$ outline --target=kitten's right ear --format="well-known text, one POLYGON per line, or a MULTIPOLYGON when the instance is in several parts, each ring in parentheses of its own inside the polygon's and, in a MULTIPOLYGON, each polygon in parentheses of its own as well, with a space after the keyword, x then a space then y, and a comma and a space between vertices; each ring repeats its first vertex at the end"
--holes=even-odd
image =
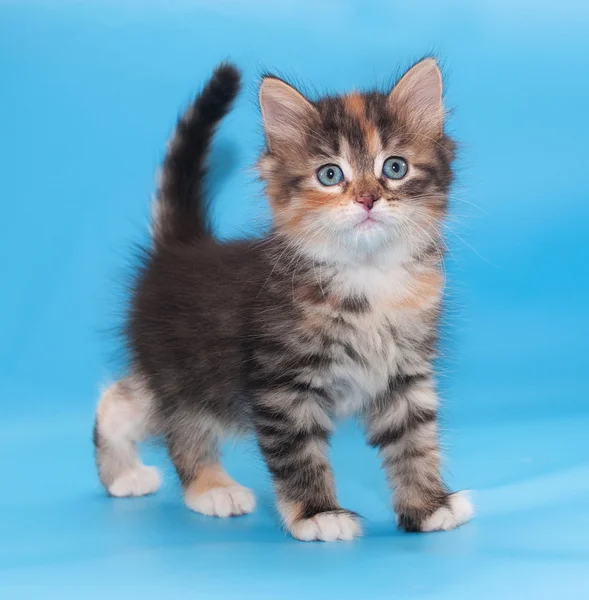
POLYGON ((259 92, 259 100, 268 147, 272 151, 282 144, 303 143, 305 139, 304 134, 308 122, 318 116, 316 108, 301 94, 294 88, 278 78, 268 76, 263 78, 259 92))

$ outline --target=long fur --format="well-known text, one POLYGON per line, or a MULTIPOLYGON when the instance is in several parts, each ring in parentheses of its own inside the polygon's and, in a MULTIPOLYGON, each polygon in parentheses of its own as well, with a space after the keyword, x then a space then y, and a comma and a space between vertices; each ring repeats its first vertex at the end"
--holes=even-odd
POLYGON ((454 144, 443 132, 440 74, 433 61, 424 61, 412 69, 390 93, 372 92, 310 101, 276 78, 265 78, 260 93, 267 145, 259 164, 274 216, 274 229, 265 239, 219 243, 208 234, 202 187, 205 161, 212 133, 238 91, 239 75, 233 66, 222 65, 177 125, 164 165, 154 225, 155 239, 138 274, 127 325, 127 339, 132 364, 128 377, 108 390, 100 401, 94 435, 100 479, 112 495, 135 495, 152 492, 157 486, 154 474, 141 464, 134 445, 152 434, 163 437, 185 491, 186 504, 202 513, 223 516, 253 511, 253 496, 221 471, 219 446, 224 437, 254 431, 274 482, 282 517, 289 530, 299 539, 350 539, 361 532, 355 513, 340 508, 326 451, 336 418, 356 414, 366 425, 368 442, 379 449, 394 493, 400 527, 411 532, 453 527, 470 518, 468 501, 450 495, 441 479, 436 422, 438 402, 433 372, 443 279, 441 223, 446 211, 454 144), (406 178, 391 182, 381 174, 385 158, 392 155, 405 156, 410 167, 406 178), (346 178, 339 186, 325 188, 316 180, 318 166, 340 163, 346 178), (366 208, 358 199, 371 197, 368 222, 366 208))

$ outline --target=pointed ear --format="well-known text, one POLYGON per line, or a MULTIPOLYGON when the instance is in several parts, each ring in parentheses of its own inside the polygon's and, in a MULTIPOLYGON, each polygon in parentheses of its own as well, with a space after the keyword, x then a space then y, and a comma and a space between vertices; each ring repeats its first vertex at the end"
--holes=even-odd
POLYGON ((259 93, 259 99, 268 146, 271 151, 281 144, 290 144, 304 142, 305 123, 319 116, 316 109, 301 93, 280 79, 268 76, 263 78, 259 93))
POLYGON ((434 58, 426 58, 415 65, 404 75, 389 94, 389 103, 395 109, 402 112, 411 123, 431 133, 441 133, 443 129, 444 111, 442 101, 442 94, 443 90, 441 72, 434 58))

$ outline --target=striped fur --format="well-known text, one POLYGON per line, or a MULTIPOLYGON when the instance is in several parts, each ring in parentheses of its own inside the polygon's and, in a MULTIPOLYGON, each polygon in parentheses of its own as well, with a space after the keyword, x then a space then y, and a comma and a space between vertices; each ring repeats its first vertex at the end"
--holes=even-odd
POLYGON ((203 513, 225 516, 253 511, 253 496, 221 470, 219 446, 224 437, 254 431, 274 482, 280 511, 287 528, 299 539, 350 539, 361 533, 357 514, 339 507, 327 451, 336 419, 353 414, 365 421, 369 443, 378 448, 392 486, 399 525, 409 531, 450 528, 470 517, 468 500, 448 494, 440 476, 436 423, 437 405, 433 369, 443 283, 441 226, 452 176, 453 142, 444 134, 440 71, 430 58, 411 69, 389 93, 372 92, 310 101, 280 79, 266 77, 259 92, 267 145, 258 165, 274 215, 274 228, 266 239, 221 244, 209 237, 203 224, 200 177, 211 133, 237 90, 235 70, 225 65, 182 119, 165 165, 154 230, 158 233, 137 277, 126 331, 132 366, 123 394, 109 396, 111 413, 127 419, 130 393, 133 407, 142 407, 126 445, 115 440, 122 429, 97 412, 97 458, 103 483, 109 491, 152 492, 133 450, 139 431, 163 437, 184 488, 188 507, 203 513), (402 180, 388 180, 381 172, 388 156, 403 156, 410 168, 402 180), (340 166, 345 179, 334 187, 321 187, 315 171, 326 163, 340 166), (358 198, 368 195, 373 199, 369 220, 358 198), (128 452, 126 462, 115 455, 118 447, 128 452), (200 220, 194 226, 184 222, 193 215, 200 220), (131 487, 130 478, 145 484, 131 487))

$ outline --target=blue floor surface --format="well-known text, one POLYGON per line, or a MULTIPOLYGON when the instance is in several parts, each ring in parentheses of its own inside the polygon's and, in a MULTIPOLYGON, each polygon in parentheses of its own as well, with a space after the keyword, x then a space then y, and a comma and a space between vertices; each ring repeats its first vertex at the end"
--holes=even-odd
MULTIPOLYGON (((366 537, 357 541, 330 544, 295 542, 279 529, 270 486, 256 452, 249 445, 234 447, 227 452, 227 468, 238 480, 257 491, 259 507, 253 515, 229 520, 212 519, 192 513, 183 506, 174 475, 167 467, 165 485, 157 495, 139 499, 109 499, 100 492, 93 471, 87 415, 1 428, 0 463, 6 488, 2 498, 2 536, 0 544, 0 597, 4 599, 40 598, 253 598, 516 598, 557 599, 589 598, 589 465, 587 459, 589 416, 573 416, 447 429, 446 437, 452 440, 450 484, 473 486, 478 515, 472 523, 455 531, 423 535, 398 533, 389 509, 389 498, 376 458, 350 426, 335 438, 333 456, 342 504, 365 516, 366 537)), ((151 464, 167 465, 160 452, 147 452, 151 464)))
POLYGON ((580 1, 470 0, 398 2, 391 0, 206 0, 0 0, 0 265, 0 599, 241 598, 559 599, 589 599, 589 188, 589 3, 580 1), (449 128, 461 146, 448 235, 448 317, 440 369, 447 479, 454 489, 472 488, 478 517, 457 531, 424 535, 401 534, 395 527, 385 483, 376 458, 353 423, 344 423, 335 438, 332 451, 342 505, 364 515, 366 535, 358 541, 334 544, 296 542, 280 531, 267 475, 251 440, 226 448, 228 471, 256 492, 259 506, 254 515, 226 521, 197 516, 183 507, 178 484, 160 448, 145 448, 146 460, 167 472, 163 489, 152 498, 109 500, 98 484, 93 465, 91 431, 98 386, 119 371, 112 331, 120 312, 122 283, 135 243, 144 239, 155 172, 177 114, 219 60, 230 57, 244 69, 245 90, 214 144, 210 186, 217 234, 223 238, 252 233, 267 224, 267 210, 250 167, 261 144, 255 82, 262 69, 273 68, 308 84, 308 89, 341 91, 387 81, 414 60, 432 51, 441 57, 447 80, 446 104, 454 109, 449 128))

